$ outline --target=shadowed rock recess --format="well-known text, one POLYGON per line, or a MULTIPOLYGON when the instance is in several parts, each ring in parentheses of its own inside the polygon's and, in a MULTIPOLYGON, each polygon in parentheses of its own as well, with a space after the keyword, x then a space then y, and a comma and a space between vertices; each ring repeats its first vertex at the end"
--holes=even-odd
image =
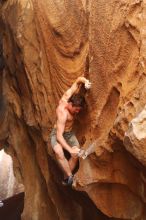
POLYGON ((22 215, 22 220, 90 220, 120 219, 133 220, 146 220, 146 151, 145 147, 146 139, 146 29, 146 0, 98 0, 94 1, 84 0, 1 0, 0 5, 0 128, 0 146, 6 150, 13 158, 15 175, 20 182, 24 184, 25 191, 24 208, 22 215), (84 113, 80 115, 77 122, 76 131, 82 147, 86 149, 91 146, 89 150, 91 154, 84 160, 80 159, 75 181, 72 189, 61 185, 62 174, 56 163, 51 148, 47 149, 50 131, 54 123, 55 115, 55 109, 59 99, 63 93, 74 81, 77 77, 82 75, 86 76, 92 83, 92 88, 86 95, 88 107, 84 113))

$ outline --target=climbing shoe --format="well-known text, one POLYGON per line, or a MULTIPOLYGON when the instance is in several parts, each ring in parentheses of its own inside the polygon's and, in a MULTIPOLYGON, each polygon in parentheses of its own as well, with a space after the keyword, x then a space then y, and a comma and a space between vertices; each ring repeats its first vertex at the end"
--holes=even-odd
POLYGON ((62 185, 67 186, 71 186, 73 182, 73 175, 70 176, 62 181, 62 185))

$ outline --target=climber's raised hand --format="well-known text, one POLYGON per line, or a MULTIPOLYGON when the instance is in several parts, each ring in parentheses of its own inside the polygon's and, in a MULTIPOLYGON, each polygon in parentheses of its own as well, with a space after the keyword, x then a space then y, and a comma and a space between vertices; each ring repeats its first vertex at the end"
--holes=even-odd
POLYGON ((78 77, 78 80, 77 78, 78 83, 83 83, 84 84, 86 89, 90 89, 91 87, 91 82, 87 79, 84 77, 78 77))

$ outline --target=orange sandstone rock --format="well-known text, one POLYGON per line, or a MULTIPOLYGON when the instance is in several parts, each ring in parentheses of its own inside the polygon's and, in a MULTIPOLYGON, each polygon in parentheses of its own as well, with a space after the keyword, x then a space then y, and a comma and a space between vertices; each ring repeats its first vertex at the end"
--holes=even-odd
MULTIPOLYGON (((137 135, 142 135, 141 130, 135 132, 130 146, 125 144, 125 131, 130 139, 129 124, 143 109, 146 103, 145 74, 145 16, 146 2, 139 0, 119 0, 79 1, 67 0, 63 1, 51 0, 40 1, 36 0, 7 0, 0 3, 2 42, 5 67, 1 72, 0 91, 0 122, 0 140, 7 143, 9 152, 13 157, 16 176, 23 182, 25 189, 25 204, 22 219, 52 220, 61 219, 65 220, 76 219, 120 219, 141 220, 146 218, 145 207, 145 177, 146 173, 145 166, 145 156, 144 143, 141 138, 137 143, 137 135), (78 118, 75 128, 82 147, 86 150, 93 141, 95 146, 91 150, 91 155, 85 160, 80 159, 78 171, 75 176, 74 189, 63 188, 60 183, 62 174, 55 161, 51 148, 47 149, 47 141, 49 141, 49 134, 55 120, 55 109, 62 94, 73 82, 79 75, 85 75, 92 83, 92 88, 86 95, 88 107, 78 118), (6 103, 2 106, 2 98, 6 103)), ((145 138, 145 126, 143 130, 145 138)))

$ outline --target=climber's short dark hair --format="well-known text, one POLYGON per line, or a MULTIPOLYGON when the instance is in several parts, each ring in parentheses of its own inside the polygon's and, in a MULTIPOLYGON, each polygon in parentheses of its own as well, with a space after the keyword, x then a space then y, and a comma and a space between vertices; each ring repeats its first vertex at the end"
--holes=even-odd
POLYGON ((73 106, 78 107, 84 108, 86 103, 84 96, 83 96, 79 94, 76 94, 74 95, 70 98, 68 102, 71 102, 73 106))

